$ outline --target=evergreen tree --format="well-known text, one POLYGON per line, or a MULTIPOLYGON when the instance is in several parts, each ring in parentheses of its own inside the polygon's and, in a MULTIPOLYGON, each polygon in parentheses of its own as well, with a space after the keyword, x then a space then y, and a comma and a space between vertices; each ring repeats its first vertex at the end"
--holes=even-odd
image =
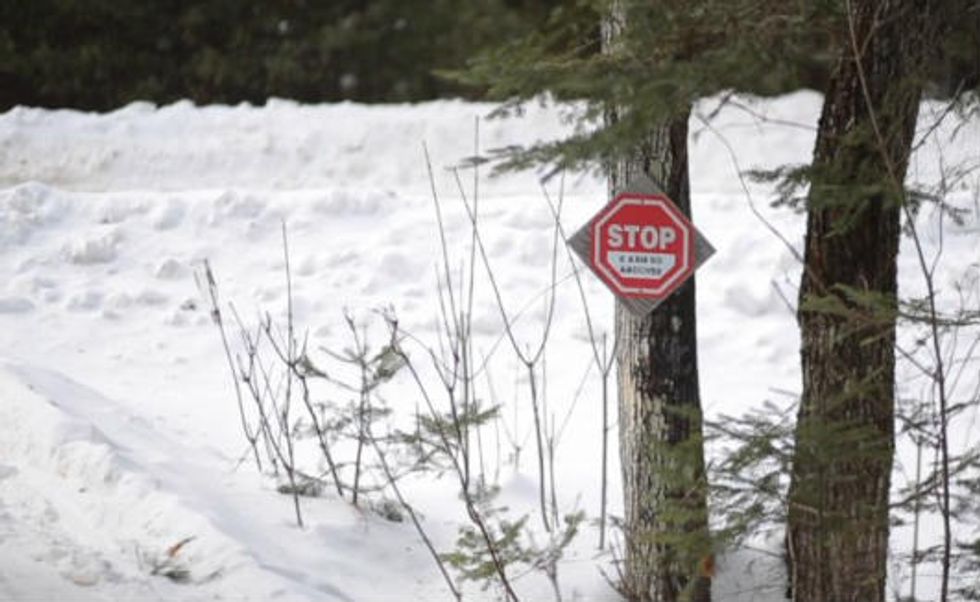
MULTIPOLYGON (((777 17, 796 27, 821 14, 773 10, 762 3, 737 3, 736 7, 710 2, 620 2, 584 4, 556 14, 552 30, 483 58, 467 75, 473 81, 491 85, 491 92, 519 101, 545 89, 560 98, 586 98, 581 120, 601 124, 594 130, 565 140, 524 149, 508 157, 513 166, 549 161, 565 167, 597 162, 606 168, 613 191, 640 173, 659 183, 684 212, 690 215, 687 144, 690 102, 732 86, 771 94, 793 88, 819 63, 819 53, 811 53, 811 43, 782 38, 784 55, 798 59, 772 64, 762 59, 780 49, 767 47, 776 29, 764 30, 758 38, 748 38, 735 31, 754 17, 777 17), (729 17, 737 7, 745 10, 735 25, 729 17), (602 37, 588 24, 603 21, 602 37), (597 52, 601 38, 605 52, 597 52)), ((617 303, 620 452, 623 473, 625 558, 621 590, 629 599, 643 601, 710 600, 711 539, 707 529, 707 507, 696 348, 695 289, 693 279, 647 317, 637 319, 617 303)))
MULTIPOLYGON (((620 590, 630 599, 638 602, 687 600, 710 601, 710 575, 697 573, 700 560, 710 555, 703 450, 701 433, 695 309, 695 281, 693 277, 653 312, 640 318, 618 302, 615 315, 618 348, 619 437, 625 513, 623 525, 625 556, 620 590)), ((690 189, 688 173, 688 106, 648 130, 645 137, 630 156, 608 165, 610 194, 625 188, 638 175, 665 186, 664 192, 686 216, 691 217, 690 189)), ((631 24, 625 5, 615 4, 603 24, 603 47, 608 57, 626 49, 618 43, 631 24)), ((629 114, 630 107, 611 107, 606 119, 608 125, 629 114)))
MULTIPOLYGON (((656 174, 675 198, 683 198, 670 172, 678 168, 680 124, 691 101, 731 90, 768 96, 808 86, 827 91, 813 167, 788 173, 789 181, 812 181, 808 211, 807 257, 800 306, 805 378, 790 496, 788 551, 797 600, 881 599, 886 555, 889 477, 892 449, 894 365, 895 269, 903 179, 919 100, 924 86, 939 94, 977 87, 976 4, 957 0, 941 3, 942 12, 957 18, 938 36, 929 2, 908 0, 804 2, 792 3, 760 0, 623 2, 582 2, 556 13, 550 29, 484 56, 463 76, 508 101, 504 111, 547 90, 556 98, 585 100, 570 112, 589 127, 565 140, 531 146, 508 154, 508 167, 550 163, 560 166, 605 165, 615 183, 626 170, 656 174), (614 15, 623 20, 615 53, 598 53, 598 37, 588 23, 591 15, 614 15), (841 317, 861 313, 860 324, 841 317)), ((674 361, 684 342, 650 335, 649 324, 638 327, 618 322, 619 333, 630 333, 620 367, 620 389, 638 390, 644 412, 619 417, 625 431, 648 418, 657 389, 643 387, 694 369, 693 355, 684 362, 674 361), (669 342, 672 353, 656 356, 655 344, 669 342), (634 369, 655 356, 654 373, 634 369)), ((646 466, 657 465, 664 448, 624 436, 622 443, 628 536, 640 516, 656 528, 656 517, 671 516, 655 483, 638 478, 646 466)), ((626 587, 640 598, 672 599, 670 589, 656 583, 671 571, 670 559, 648 541, 647 560, 627 559, 626 587)), ((694 521, 690 534, 676 539, 696 542, 700 537, 694 521)), ((688 457, 688 469, 696 474, 701 460, 688 457)))
MULTIPOLYGON (((623 477, 625 564, 621 589, 631 600, 647 601, 710 600, 710 574, 699 568, 712 557, 707 515, 707 489, 705 479, 697 357, 694 277, 650 314, 639 318, 622 304, 616 303, 616 331, 619 338, 617 359, 620 457, 623 477)), ((665 192, 688 218, 691 214, 687 153, 688 113, 681 113, 648 132, 648 140, 631 159, 619 161, 610 171, 610 189, 617 190, 639 173, 663 183, 665 192)))
POLYGON ((898 302, 897 265, 905 178, 922 92, 927 52, 938 45, 935 9, 929 0, 851 0, 840 28, 840 54, 827 87, 809 179, 805 257, 798 310, 801 331, 803 383, 790 494, 788 542, 793 600, 812 602, 839 600, 884 601, 888 553, 889 497, 894 445, 895 401, 895 333, 898 302))

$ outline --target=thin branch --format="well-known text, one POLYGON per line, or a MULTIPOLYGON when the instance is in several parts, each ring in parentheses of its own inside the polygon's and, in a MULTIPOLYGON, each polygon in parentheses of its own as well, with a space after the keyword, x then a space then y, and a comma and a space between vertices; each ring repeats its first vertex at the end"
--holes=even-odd
MULTIPOLYGON (((879 151, 897 195, 901 200, 900 205, 907 221, 927 290, 930 315, 936 316, 934 280, 911 212, 905 199, 903 183, 899 177, 878 122, 877 116, 870 92, 862 60, 863 54, 859 48, 852 9, 850 0, 845 0, 849 35, 854 57, 856 71, 879 151)), ((943 478, 941 511, 943 523, 943 542, 942 577, 940 597, 941 602, 948 602, 952 546, 952 538, 950 508, 948 423, 947 395, 943 360, 938 326, 934 322, 930 329, 936 364, 935 379, 938 391, 939 411, 939 452, 941 456, 943 478)))
POLYGON ((437 566, 449 590, 457 601, 462 601, 462 595, 455 585, 441 557, 436 550, 432 542, 411 505, 406 501, 386 460, 385 456, 372 433, 370 424, 367 428, 367 436, 379 460, 380 465, 387 479, 390 486, 402 508, 407 512, 416 530, 437 566))

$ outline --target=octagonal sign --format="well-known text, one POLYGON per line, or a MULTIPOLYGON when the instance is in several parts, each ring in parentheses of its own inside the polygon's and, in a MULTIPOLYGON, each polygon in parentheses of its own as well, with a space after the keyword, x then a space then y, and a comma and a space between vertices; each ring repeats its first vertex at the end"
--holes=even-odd
POLYGON ((635 313, 642 315, 649 312, 681 286, 713 251, 711 247, 677 206, 649 180, 635 182, 618 194, 569 241, 573 248, 606 285, 635 313))
POLYGON ((619 195, 594 218, 591 225, 593 244, 591 267, 618 295, 664 298, 693 273, 694 240, 692 234, 693 226, 665 196, 624 193, 619 195))

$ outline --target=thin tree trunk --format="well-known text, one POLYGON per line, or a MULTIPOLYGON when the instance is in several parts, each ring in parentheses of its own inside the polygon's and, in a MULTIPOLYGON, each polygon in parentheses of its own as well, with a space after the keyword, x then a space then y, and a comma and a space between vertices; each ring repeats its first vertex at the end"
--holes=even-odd
MULTIPOLYGON (((672 602, 676 600, 710 601, 710 576, 698 576, 699 562, 710 552, 697 365, 694 278, 650 314, 639 319, 617 302, 616 313, 619 407, 620 453, 623 477, 625 558, 622 592, 639 602, 672 602)), ((609 166, 610 190, 615 191, 626 185, 633 176, 644 175, 658 183, 686 216, 691 217, 687 146, 689 110, 684 110, 653 129, 630 157, 609 166)), ((611 14, 602 26, 605 51, 614 51, 624 27, 629 27, 623 3, 614 3, 611 14)), ((615 110, 609 111, 608 120, 617 119, 615 110)))
POLYGON ((793 600, 810 602, 884 601, 887 562, 890 476, 894 452, 895 308, 897 304, 897 254, 899 249, 902 190, 921 94, 921 84, 915 79, 929 38, 928 0, 854 0, 845 4, 848 14, 841 33, 845 49, 834 70, 825 97, 814 155, 808 206, 804 272, 801 283, 798 316, 801 331, 803 384, 791 485, 787 547, 793 600))
MULTIPOLYGON (((711 599, 708 575, 698 575, 699 560, 711 552, 707 530, 707 511, 697 363, 695 301, 695 287, 693 278, 649 315, 639 319, 617 302, 616 325, 620 346, 618 361, 620 451, 623 475, 626 551, 625 590, 640 601, 669 601, 690 599, 695 589, 699 601, 711 599)), ((633 159, 618 164, 609 177, 614 188, 627 182, 633 174, 644 174, 665 186, 667 194, 687 216, 691 216, 687 161, 688 114, 681 114, 652 133, 633 159)))

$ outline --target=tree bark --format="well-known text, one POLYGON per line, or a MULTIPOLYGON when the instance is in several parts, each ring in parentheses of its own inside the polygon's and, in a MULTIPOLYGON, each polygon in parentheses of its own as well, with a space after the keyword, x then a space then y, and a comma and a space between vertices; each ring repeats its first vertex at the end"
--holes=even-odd
MULTIPOLYGON (((616 309, 616 326, 619 343, 618 362, 620 452, 623 475, 625 523, 625 591, 637 600, 664 602, 679 600, 710 601, 710 575, 698 570, 701 561, 710 554, 697 359, 695 301, 695 286, 693 277, 653 312, 640 319, 618 302, 616 309)), ((687 161, 688 114, 684 112, 651 133, 634 158, 620 163, 610 172, 610 183, 614 189, 626 183, 633 174, 643 173, 666 188, 665 192, 689 218, 691 214, 687 161)))
MULTIPOLYGON (((620 452, 623 477, 625 553, 621 589, 630 599, 639 602, 710 601, 711 572, 700 568, 713 566, 708 530, 705 476, 697 363, 695 286, 693 277, 653 312, 639 319, 617 301, 615 318, 618 343, 617 364, 620 452)), ((642 174, 657 183, 685 215, 691 218, 687 143, 689 110, 684 110, 652 129, 632 155, 608 167, 611 193, 623 188, 633 176, 642 174)), ((604 48, 608 52, 614 50, 623 27, 629 27, 623 4, 614 2, 611 15, 603 25, 604 48)), ((606 118, 616 120, 616 108, 606 118)))
POLYGON ((843 50, 827 87, 812 164, 804 258, 798 311, 803 382, 789 501, 787 545, 792 600, 811 602, 884 601, 888 542, 889 492, 894 446, 895 309, 897 305, 897 265, 904 180, 922 91, 918 75, 930 38, 929 0, 851 0, 841 36, 843 50))

